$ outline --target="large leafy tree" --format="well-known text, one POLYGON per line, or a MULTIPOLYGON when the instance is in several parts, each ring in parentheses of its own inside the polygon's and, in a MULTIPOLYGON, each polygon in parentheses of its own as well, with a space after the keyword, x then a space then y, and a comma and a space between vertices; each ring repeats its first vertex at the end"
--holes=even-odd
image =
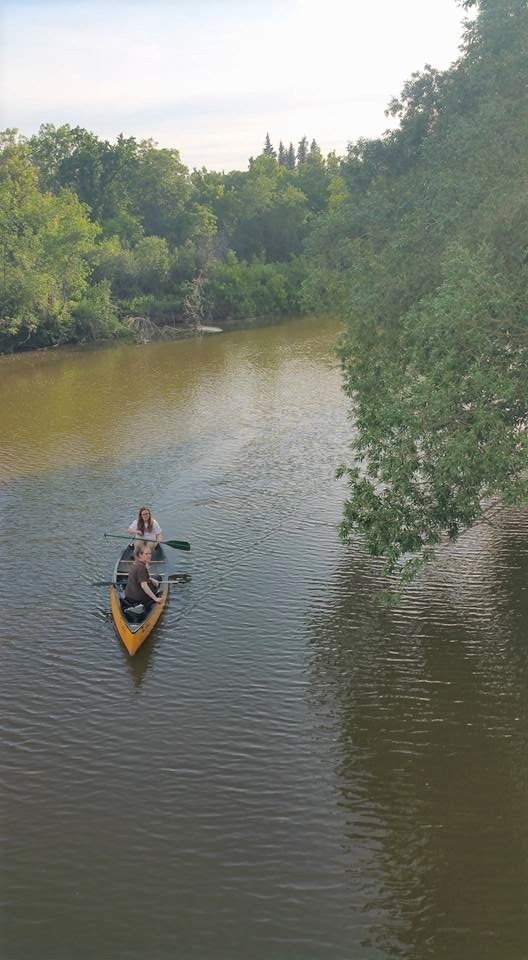
POLYGON ((476 19, 467 24, 461 59, 443 74, 429 67, 413 77, 389 109, 400 120, 398 128, 377 141, 362 141, 351 147, 340 172, 349 196, 321 225, 309 244, 311 272, 304 288, 310 304, 337 307, 347 319, 342 351, 345 390, 351 399, 355 426, 354 462, 341 470, 351 484, 342 529, 345 538, 360 531, 372 552, 411 575, 444 535, 453 538, 482 515, 491 498, 520 502, 528 498, 528 336, 526 313, 528 286, 528 56, 528 6, 524 0, 479 0, 476 19))
POLYGON ((114 144, 101 140, 92 133, 79 127, 72 128, 67 124, 57 128, 51 124, 43 124, 38 135, 29 140, 31 157, 39 173, 40 184, 45 189, 56 192, 65 187, 72 189, 90 209, 93 219, 101 224, 107 234, 120 236, 125 244, 138 242, 143 232, 148 235, 159 235, 173 243, 182 240, 182 213, 193 191, 187 169, 182 163, 177 149, 159 149, 152 140, 139 141, 120 135, 114 144))
POLYGON ((29 144, 32 159, 39 173, 40 185, 45 189, 57 193, 64 187, 74 190, 77 195, 90 209, 93 219, 100 222, 117 217, 129 208, 131 201, 129 185, 138 166, 138 146, 134 138, 119 137, 114 145, 100 139, 94 134, 80 127, 70 127, 67 123, 57 128, 52 124, 42 124, 38 136, 30 137, 29 144))
POLYGON ((304 193, 295 186, 288 170, 273 158, 265 155, 261 155, 251 162, 249 171, 238 180, 232 210, 234 222, 231 234, 231 245, 239 257, 249 260, 254 257, 263 257, 269 261, 283 261, 300 252, 309 214, 307 199, 304 193))
POLYGON ((171 243, 182 242, 185 238, 183 228, 185 222, 182 216, 188 202, 192 196, 192 184, 186 167, 181 161, 179 153, 176 149, 157 148, 151 141, 145 141, 139 147, 139 161, 132 184, 132 198, 133 210, 140 218, 146 234, 162 236, 171 243))
POLYGON ((320 213, 327 208, 329 200, 329 187, 331 175, 319 148, 314 140, 304 162, 299 163, 295 171, 294 184, 305 194, 311 213, 320 213))
POLYGON ((30 161, 28 146, 17 142, 13 133, 3 136, 0 149, 0 349, 14 349, 24 344, 43 344, 70 339, 73 312, 81 303, 88 287, 89 259, 95 249, 95 243, 99 228, 89 220, 86 210, 72 191, 64 190, 57 195, 39 190, 36 171, 30 161))

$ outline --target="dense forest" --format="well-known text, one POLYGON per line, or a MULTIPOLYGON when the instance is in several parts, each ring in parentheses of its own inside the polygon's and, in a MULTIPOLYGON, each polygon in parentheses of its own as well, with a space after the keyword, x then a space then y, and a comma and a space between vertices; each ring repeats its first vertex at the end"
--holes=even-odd
POLYGON ((299 312, 301 284, 305 272, 299 258, 311 224, 345 192, 339 161, 333 156, 324 159, 315 141, 274 149, 267 136, 262 154, 250 161, 246 172, 217 173, 203 169, 190 172, 180 161, 178 150, 158 148, 153 142, 121 137, 112 145, 84 129, 44 124, 37 135, 26 140, 11 129, 0 134, 1 310, 0 351, 105 337, 125 332, 127 318, 146 317, 162 330, 186 321, 222 320, 299 312))
POLYGON ((397 567, 404 556, 409 575, 445 534, 454 538, 481 515, 484 504, 496 497, 516 502, 527 499, 528 297, 528 7, 527 0, 462 0, 468 15, 459 60, 444 73, 429 67, 413 75, 387 109, 395 126, 378 139, 350 143, 346 157, 323 156, 315 141, 274 148, 269 136, 247 170, 224 173, 186 169, 176 150, 121 136, 112 144, 79 127, 43 125, 37 135, 26 139, 10 129, 0 135, 0 220, 1 226, 0 351, 122 335, 136 316, 147 318, 161 330, 186 322, 246 318, 311 310, 337 313, 347 324, 341 348, 346 390, 351 399, 357 431, 352 467, 342 466, 351 490, 342 531, 344 539, 360 531, 371 550, 397 567))

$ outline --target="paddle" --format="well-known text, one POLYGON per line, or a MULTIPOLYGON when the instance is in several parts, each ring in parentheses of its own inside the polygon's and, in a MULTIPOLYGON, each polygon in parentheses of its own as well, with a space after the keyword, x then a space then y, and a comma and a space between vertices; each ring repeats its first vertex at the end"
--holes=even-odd
MULTIPOLYGON (((167 541, 161 541, 161 544, 172 548, 186 551, 190 551, 191 547, 189 542, 181 540, 169 540, 167 541)), ((133 539, 141 539, 140 534, 126 536, 122 535, 113 535, 108 533, 104 533, 104 537, 109 538, 127 539, 129 542, 133 539)), ((154 541, 151 542, 154 546, 154 541)))
MULTIPOLYGON (((158 581, 161 585, 167 584, 168 585, 176 583, 187 582, 191 581, 191 574, 182 573, 180 574, 172 574, 166 579, 158 581)), ((91 585, 95 587, 105 587, 114 585, 113 581, 107 580, 109 581, 92 581, 91 585)), ((119 582, 125 583, 125 581, 123 580, 119 582)))

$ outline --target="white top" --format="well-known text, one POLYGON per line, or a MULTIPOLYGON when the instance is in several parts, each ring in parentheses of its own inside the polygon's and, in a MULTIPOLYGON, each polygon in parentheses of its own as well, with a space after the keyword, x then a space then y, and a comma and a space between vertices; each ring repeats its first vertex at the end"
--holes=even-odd
POLYGON ((147 530, 142 534, 138 531, 137 519, 133 519, 130 524, 128 530, 130 533, 145 541, 155 541, 157 536, 161 534, 161 527, 153 517, 152 519, 152 530, 147 530))

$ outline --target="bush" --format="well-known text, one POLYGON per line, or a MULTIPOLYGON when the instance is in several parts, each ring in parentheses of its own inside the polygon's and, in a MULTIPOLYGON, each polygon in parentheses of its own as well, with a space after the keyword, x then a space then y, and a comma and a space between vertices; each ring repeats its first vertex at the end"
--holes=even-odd
POLYGON ((105 280, 92 285, 88 289, 79 303, 73 310, 69 339, 79 341, 100 339, 115 335, 120 326, 115 307, 111 299, 110 284, 105 280))
POLYGON ((297 275, 300 268, 295 260, 287 264, 265 263, 259 260, 249 263, 238 261, 234 253, 230 252, 225 262, 214 263, 208 274, 207 298, 211 315, 217 320, 234 319, 241 319, 259 316, 269 316, 297 312, 299 307, 297 275))

